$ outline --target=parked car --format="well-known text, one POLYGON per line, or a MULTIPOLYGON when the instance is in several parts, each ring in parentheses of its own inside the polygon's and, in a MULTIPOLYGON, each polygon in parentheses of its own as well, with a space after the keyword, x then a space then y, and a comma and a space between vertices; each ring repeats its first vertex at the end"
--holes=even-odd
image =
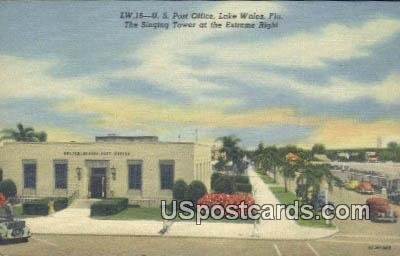
POLYGON ((400 192, 392 192, 394 193, 390 193, 388 196, 388 199, 395 204, 396 204, 400 205, 400 192))
POLYGON ((349 180, 349 181, 345 183, 345 188, 350 190, 354 190, 358 187, 359 183, 359 181, 357 180, 349 180))
POLYGON ((5 204, 0 205, 0 240, 18 240, 27 241, 31 235, 30 229, 26 226, 25 221, 14 217, 12 205, 6 202, 5 204))
POLYGON ((357 185, 356 191, 363 194, 372 194, 374 193, 374 189, 372 184, 370 182, 366 181, 361 181, 363 182, 359 182, 358 187, 357 185))
POLYGON ((394 211, 391 208, 387 199, 382 197, 372 197, 367 200, 366 203, 369 206, 370 220, 376 222, 389 222, 393 223, 397 222, 398 214, 394 211))

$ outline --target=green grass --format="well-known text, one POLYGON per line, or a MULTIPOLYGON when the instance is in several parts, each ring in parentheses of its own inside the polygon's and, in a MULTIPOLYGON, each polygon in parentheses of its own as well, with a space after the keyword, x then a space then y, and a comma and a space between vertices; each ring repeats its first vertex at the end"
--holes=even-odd
POLYGON ((97 219, 114 220, 162 220, 161 216, 161 212, 160 208, 148 208, 132 207, 128 207, 128 208, 116 214, 108 216, 99 216, 93 217, 97 219))
MULTIPOLYGON (((270 187, 270 189, 276 197, 280 202, 281 203, 286 205, 290 204, 294 204, 294 200, 299 200, 294 193, 290 192, 291 191, 285 192, 285 187, 270 187)), ((328 228, 332 228, 336 227, 332 224, 327 225, 325 220, 321 218, 322 219, 312 219, 308 220, 302 219, 300 218, 297 222, 299 225, 304 226, 313 227, 328 228)))
POLYGON ((275 184, 274 179, 264 173, 262 172, 264 171, 257 171, 257 172, 260 177, 264 182, 264 183, 269 184, 275 184))
MULTIPOLYGON (((161 214, 161 208, 148 208, 132 207, 128 207, 128 208, 116 214, 108 216, 96 216, 91 218, 106 220, 151 220, 162 221, 161 214)), ((253 223, 253 220, 230 220, 226 219, 216 220, 210 218, 206 220, 202 220, 202 222, 214 222, 235 223, 253 223)), ((175 221, 195 221, 195 219, 191 220, 186 220, 180 219, 178 215, 175 221)))

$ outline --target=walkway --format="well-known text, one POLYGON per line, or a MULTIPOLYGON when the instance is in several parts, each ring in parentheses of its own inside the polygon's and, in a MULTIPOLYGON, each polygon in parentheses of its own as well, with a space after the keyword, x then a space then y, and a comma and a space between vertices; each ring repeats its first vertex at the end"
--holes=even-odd
MULTIPOLYGON (((26 223, 30 227, 32 232, 38 234, 77 234, 100 235, 138 235, 161 236, 159 232, 164 226, 163 221, 152 221, 138 220, 130 221, 108 220, 99 220, 90 218, 90 203, 93 201, 77 199, 75 203, 66 209, 45 217, 27 218, 26 223)), ((312 228, 299 226, 295 221, 284 219, 279 220, 261 220, 259 225, 244 223, 203 222, 201 225, 196 225, 195 222, 176 222, 170 223, 168 231, 163 236, 199 237, 242 238, 281 239, 310 239, 326 237, 332 235, 338 231, 334 229, 312 228)), ((277 204, 279 203, 268 187, 254 171, 251 167, 248 171, 251 182, 255 191, 255 199, 257 204, 277 204)))
MULTIPOLYGON (((273 239, 311 239, 325 237, 332 235, 338 231, 336 229, 314 228, 299 226, 296 221, 292 220, 288 220, 284 215, 280 220, 261 220, 258 228, 257 233, 261 238, 273 239)), ((273 193, 254 170, 252 167, 249 167, 248 172, 249 178, 255 192, 255 199, 256 203, 260 205, 267 204, 271 204, 275 205, 280 203, 273 193)))

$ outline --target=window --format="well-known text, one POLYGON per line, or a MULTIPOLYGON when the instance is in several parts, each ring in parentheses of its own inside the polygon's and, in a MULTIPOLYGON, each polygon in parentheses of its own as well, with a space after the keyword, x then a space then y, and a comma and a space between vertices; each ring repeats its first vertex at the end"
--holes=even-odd
POLYGON ((0 183, 3 179, 3 171, 0 167, 0 183))
POLYGON ((129 163, 128 164, 128 168, 129 174, 128 172, 129 177, 128 178, 129 184, 129 189, 134 189, 141 190, 142 188, 142 163, 139 161, 133 161, 129 163))
POLYGON ((24 178, 24 188, 31 188, 35 189, 36 187, 36 163, 32 162, 27 162, 23 164, 24 178))
POLYGON ((173 188, 174 174, 174 162, 172 161, 160 161, 160 171, 161 185, 161 189, 171 189, 173 188))
POLYGON ((54 162, 55 180, 55 188, 58 189, 67 189, 67 185, 68 169, 68 165, 66 161, 56 161, 54 162))

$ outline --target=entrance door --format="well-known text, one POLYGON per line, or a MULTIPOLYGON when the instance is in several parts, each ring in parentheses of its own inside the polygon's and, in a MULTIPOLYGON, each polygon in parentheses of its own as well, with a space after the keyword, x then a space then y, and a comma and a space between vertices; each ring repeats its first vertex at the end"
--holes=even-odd
POLYGON ((90 186, 91 198, 105 198, 106 196, 106 168, 92 168, 92 173, 90 181, 90 186))

